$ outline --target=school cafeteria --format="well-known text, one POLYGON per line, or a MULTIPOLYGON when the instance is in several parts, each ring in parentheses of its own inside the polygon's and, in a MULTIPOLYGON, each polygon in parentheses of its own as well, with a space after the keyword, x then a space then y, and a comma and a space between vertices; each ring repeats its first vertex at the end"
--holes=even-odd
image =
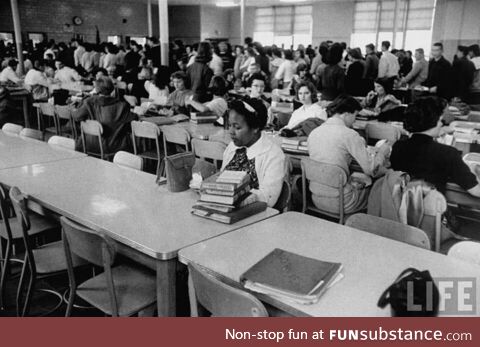
POLYGON ((37 0, 4 0, 0 4, 0 317, 191 317, 208 316, 239 317, 385 317, 480 316, 480 4, 477 0, 37 0))

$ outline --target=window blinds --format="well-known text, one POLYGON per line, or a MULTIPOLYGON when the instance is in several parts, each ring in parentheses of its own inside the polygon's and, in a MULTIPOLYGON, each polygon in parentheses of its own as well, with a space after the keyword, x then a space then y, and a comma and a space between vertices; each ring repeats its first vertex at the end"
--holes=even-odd
POLYGON ((312 18, 312 6, 283 6, 279 7, 271 7, 257 8, 255 15, 255 32, 270 32, 278 36, 306 35, 311 34, 312 18))

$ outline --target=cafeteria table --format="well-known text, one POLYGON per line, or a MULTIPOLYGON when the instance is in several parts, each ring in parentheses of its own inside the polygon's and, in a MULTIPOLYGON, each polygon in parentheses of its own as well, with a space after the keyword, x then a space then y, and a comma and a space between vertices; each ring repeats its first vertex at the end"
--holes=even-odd
POLYGON ((278 211, 270 208, 258 214, 231 225, 224 224, 192 215, 191 208, 198 198, 198 194, 190 190, 177 193, 169 192, 165 186, 158 186, 155 182, 155 175, 119 166, 113 163, 89 157, 59 161, 0 170, 0 182, 7 186, 17 186, 35 203, 99 232, 103 232, 117 242, 119 252, 155 270, 157 278, 157 293, 158 315, 163 316, 174 316, 176 312, 176 275, 177 254, 180 249, 276 215, 278 211))
POLYGON ((44 142, 35 140, 28 138, 24 138, 14 135, 10 135, 0 130, 0 169, 12 168, 30 164, 44 163, 49 162, 70 159, 86 157, 86 154, 79 152, 67 150, 56 146, 52 146, 44 142))
MULTIPOLYGON (((296 316, 390 316, 390 308, 381 309, 377 305, 377 301, 383 292, 405 268, 413 267, 422 270, 429 270, 433 278, 437 281, 442 278, 469 280, 475 278, 478 284, 480 276, 480 266, 475 265, 440 254, 314 217, 296 212, 288 212, 283 214, 183 249, 179 253, 179 260, 185 264, 194 263, 230 285, 241 288, 240 278, 243 273, 276 248, 325 261, 343 263, 342 278, 326 291, 316 304, 305 305, 274 298, 267 295, 255 294, 263 301, 286 313, 296 316)), ((480 314, 479 308, 480 286, 475 287, 476 295, 476 315, 480 314)), ((452 305, 446 305, 446 310, 439 315, 462 314, 453 310, 452 305)))

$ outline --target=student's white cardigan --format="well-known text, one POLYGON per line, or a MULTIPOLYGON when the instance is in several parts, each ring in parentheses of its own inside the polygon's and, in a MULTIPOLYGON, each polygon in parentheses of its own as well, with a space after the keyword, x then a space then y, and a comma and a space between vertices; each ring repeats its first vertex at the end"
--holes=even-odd
MULTIPOLYGON (((273 207, 279 198, 282 188, 285 172, 285 156, 281 148, 264 133, 262 132, 261 138, 247 149, 247 156, 249 160, 255 158, 255 168, 259 183, 259 189, 252 189, 251 192, 257 195, 259 201, 263 201, 267 203, 269 207, 273 207)), ((232 141, 227 147, 223 155, 222 172, 234 156, 235 152, 238 148, 232 141)))

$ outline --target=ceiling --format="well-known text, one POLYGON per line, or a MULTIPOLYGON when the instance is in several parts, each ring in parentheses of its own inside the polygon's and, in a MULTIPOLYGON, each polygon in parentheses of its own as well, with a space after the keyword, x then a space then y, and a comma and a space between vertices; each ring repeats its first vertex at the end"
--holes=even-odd
MULTIPOLYGON (((218 2, 229 2, 233 1, 239 3, 240 3, 240 0, 168 0, 168 5, 208 5, 214 6, 218 2)), ((284 5, 295 4, 291 3, 282 2, 279 0, 246 0, 246 6, 263 6, 284 5)), ((340 2, 350 2, 355 0, 306 0, 298 3, 299 4, 311 4, 317 2, 333 2, 331 1, 340 2)), ((147 0, 134 0, 132 1, 147 3, 147 0)), ((151 0, 154 5, 159 0, 151 0)), ((103 0, 106 1, 112 1, 110 0, 103 0)))

